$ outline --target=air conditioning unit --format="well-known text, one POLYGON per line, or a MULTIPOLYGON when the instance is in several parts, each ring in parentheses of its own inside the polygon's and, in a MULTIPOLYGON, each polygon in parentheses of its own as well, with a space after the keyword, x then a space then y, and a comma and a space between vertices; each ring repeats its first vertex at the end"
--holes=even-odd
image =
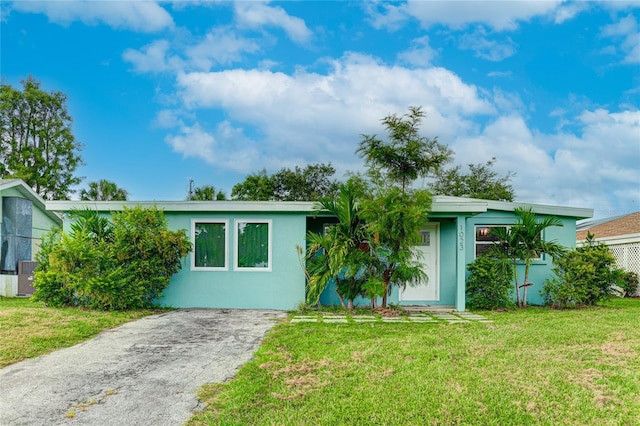
POLYGON ((19 261, 18 264, 18 296, 26 296, 31 295, 35 292, 35 288, 33 286, 33 280, 34 272, 38 263, 34 261, 19 261))

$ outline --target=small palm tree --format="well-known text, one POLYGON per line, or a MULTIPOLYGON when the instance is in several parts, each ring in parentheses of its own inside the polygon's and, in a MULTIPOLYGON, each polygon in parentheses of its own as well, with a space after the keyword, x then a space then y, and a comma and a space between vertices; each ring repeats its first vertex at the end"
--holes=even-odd
POLYGON ((214 186, 208 185, 203 186, 195 188, 192 194, 189 195, 188 200, 199 201, 215 201, 213 200, 221 201, 226 200, 226 194, 221 190, 217 190, 214 186))
POLYGON ((516 293, 518 306, 527 307, 527 288, 532 285, 529 281, 530 265, 544 253, 555 258, 565 252, 565 248, 555 241, 544 241, 543 232, 548 228, 554 226, 563 226, 561 220, 554 216, 545 216, 539 221, 532 209, 518 208, 514 209, 518 222, 510 228, 494 228, 491 233, 499 239, 497 243, 490 252, 511 260, 513 267, 516 293), (517 269, 518 260, 525 264, 525 271, 523 283, 519 284, 517 269), (522 297, 520 292, 522 288, 522 297))
POLYGON ((128 198, 128 193, 125 189, 120 188, 113 182, 102 178, 99 182, 90 182, 88 185, 88 189, 81 189, 80 194, 81 200, 92 201, 126 201, 128 198))
POLYGON ((417 285, 428 280, 414 249, 420 238, 420 227, 426 223, 428 211, 431 205, 431 198, 429 192, 421 190, 405 193, 400 188, 390 187, 382 189, 381 193, 363 201, 363 215, 367 221, 369 230, 375 237, 372 246, 372 252, 375 258, 371 264, 374 274, 378 275, 382 284, 382 297, 381 306, 386 309, 389 295, 394 286, 403 289, 408 285, 417 285))
POLYGON ((368 240, 368 235, 364 222, 360 217, 358 205, 356 199, 357 190, 353 183, 341 184, 336 198, 323 198, 319 200, 319 211, 329 213, 337 218, 339 222, 327 229, 325 234, 307 233, 307 239, 308 245, 306 253, 307 293, 307 303, 316 304, 322 292, 332 280, 336 283, 337 292, 343 306, 345 296, 348 300, 349 308, 353 308, 354 298, 363 293, 362 285, 366 279, 363 275, 363 270, 368 256, 362 248, 368 240))

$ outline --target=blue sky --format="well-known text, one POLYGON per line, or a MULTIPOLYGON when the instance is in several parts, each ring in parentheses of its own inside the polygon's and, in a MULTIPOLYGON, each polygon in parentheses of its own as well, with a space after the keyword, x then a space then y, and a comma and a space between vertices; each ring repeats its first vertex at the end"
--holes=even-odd
POLYGON ((384 134, 379 121, 389 113, 404 114, 410 105, 421 105, 427 116, 422 128, 425 136, 436 137, 455 151, 455 164, 479 163, 496 156, 496 171, 516 173, 512 181, 518 201, 594 208, 596 217, 615 216, 640 209, 640 3, 619 1, 587 2, 539 1, 490 2, 462 1, 385 2, 69 1, 2 1, 0 75, 15 88, 30 73, 47 89, 66 92, 75 136, 85 146, 81 154, 86 164, 77 171, 88 182, 106 178, 129 191, 133 200, 184 200, 190 179, 198 186, 211 184, 228 192, 249 173, 330 161, 342 176, 345 171, 362 171, 362 161, 354 153, 363 134, 384 134))

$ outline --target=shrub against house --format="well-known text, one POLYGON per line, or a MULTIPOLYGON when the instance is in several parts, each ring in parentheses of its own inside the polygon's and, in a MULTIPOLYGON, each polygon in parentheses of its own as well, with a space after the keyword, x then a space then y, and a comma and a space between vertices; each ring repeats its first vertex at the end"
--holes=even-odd
POLYGON ((151 307, 169 283, 171 276, 181 268, 181 261, 191 249, 191 244, 184 230, 172 231, 167 229, 167 222, 162 211, 155 208, 134 207, 113 213, 111 221, 94 210, 77 210, 72 212, 75 218, 69 233, 57 228, 44 239, 41 251, 37 254, 38 266, 34 277, 35 299, 43 301, 52 306, 78 306, 109 310, 137 309, 151 307))

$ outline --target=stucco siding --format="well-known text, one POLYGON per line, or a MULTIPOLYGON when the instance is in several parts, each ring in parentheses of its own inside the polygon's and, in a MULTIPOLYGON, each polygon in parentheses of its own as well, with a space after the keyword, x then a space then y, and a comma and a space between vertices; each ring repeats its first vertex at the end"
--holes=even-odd
MULTIPOLYGON (((475 225, 497 225, 504 224, 508 225, 517 223, 515 216, 509 213, 494 211, 490 211, 470 218, 467 222, 467 245, 466 252, 467 264, 471 263, 475 257, 475 225)), ((544 299, 540 293, 546 280, 552 278, 554 275, 552 271, 553 265, 553 258, 545 254, 541 260, 535 260, 530 268, 529 275, 529 282, 534 284, 528 290, 528 303, 540 305, 544 303, 544 299)), ((548 241, 555 241, 569 249, 575 248, 575 218, 565 217, 558 217, 564 226, 556 226, 547 228, 544 233, 544 239, 548 241)), ((519 261, 518 270, 518 278, 521 284, 524 278, 525 268, 523 263, 519 261)), ((515 285, 514 287, 514 299, 515 297, 515 285)))
POLYGON ((184 307, 277 309, 284 310, 294 309, 305 299, 305 280, 296 249, 296 245, 305 246, 306 215, 265 214, 259 213, 191 214, 168 212, 166 216, 168 220, 170 229, 185 229, 190 235, 191 219, 216 219, 229 220, 228 271, 208 271, 190 270, 192 252, 184 261, 182 270, 172 277, 171 281, 159 303, 167 306, 184 307), (233 224, 235 219, 262 219, 271 220, 272 228, 272 271, 235 271, 233 267, 235 259, 234 246, 234 228, 233 224))

